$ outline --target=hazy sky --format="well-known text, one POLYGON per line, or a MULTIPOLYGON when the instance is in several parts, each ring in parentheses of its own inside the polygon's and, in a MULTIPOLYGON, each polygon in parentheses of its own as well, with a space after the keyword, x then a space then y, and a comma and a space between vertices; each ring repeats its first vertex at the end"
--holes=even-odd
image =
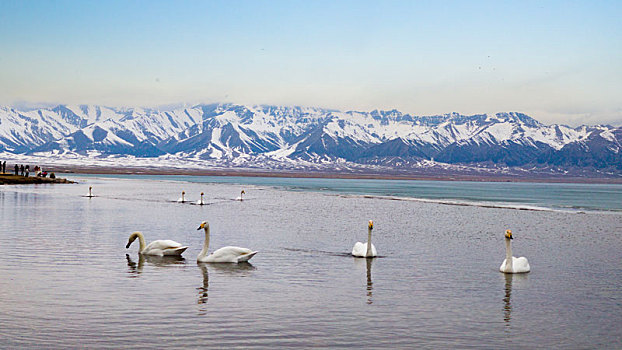
POLYGON ((0 105, 27 102, 104 104, 114 106, 153 106, 181 102, 228 102, 316 106, 351 110, 396 109, 412 114, 425 115, 452 112, 469 113, 521 111, 541 121, 571 124, 622 123, 622 1, 205 1, 0 1, 0 105))

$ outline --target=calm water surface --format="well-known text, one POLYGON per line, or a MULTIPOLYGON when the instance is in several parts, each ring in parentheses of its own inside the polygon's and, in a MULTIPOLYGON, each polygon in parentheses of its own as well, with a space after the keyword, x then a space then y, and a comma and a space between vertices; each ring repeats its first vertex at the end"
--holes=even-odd
MULTIPOLYGON (((374 348, 620 348, 622 344, 622 260, 622 215, 616 211, 597 212, 533 211, 443 204, 346 195, 342 193, 367 194, 354 191, 293 191, 263 186, 241 185, 171 178, 115 179, 73 175, 80 185, 0 186, 0 254, 0 331, 1 347, 56 348, 166 347, 181 348, 359 347, 374 348), (203 244, 203 232, 195 230, 202 220, 209 220, 212 229, 211 250, 226 245, 238 245, 261 251, 247 265, 197 264, 195 259, 203 244), (136 244, 126 251, 127 236, 138 229, 150 240, 172 239, 190 246, 182 259, 139 258, 136 244), (497 271, 505 255, 503 232, 507 228, 514 230, 513 255, 528 257, 533 271, 525 275, 504 275, 497 271), (366 241, 366 221, 375 220, 374 243, 382 257, 371 260, 351 258, 348 254, 356 241, 366 241), (192 201, 205 191, 207 206, 174 203, 183 189, 192 201), (245 202, 233 201, 243 187, 247 193, 245 202), (92 185, 96 198, 84 197, 92 185)), ((409 197, 396 190, 382 188, 370 194, 409 197)), ((589 207, 558 199, 560 207, 589 207)))
POLYGON ((309 191, 359 195, 415 199, 428 202, 454 205, 497 206, 508 208, 543 210, 547 209, 573 211, 605 211, 622 212, 622 184, 535 183, 452 181, 427 181, 359 179, 293 178, 223 176, 146 175, 83 175, 94 178, 105 176, 109 178, 155 180, 164 179, 197 183, 221 183, 245 185, 267 186, 297 191, 309 191))

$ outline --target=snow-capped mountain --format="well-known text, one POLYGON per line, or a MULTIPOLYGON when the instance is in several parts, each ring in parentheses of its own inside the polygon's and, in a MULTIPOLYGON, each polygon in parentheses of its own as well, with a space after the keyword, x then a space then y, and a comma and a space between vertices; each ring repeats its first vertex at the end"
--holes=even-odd
POLYGON ((472 115, 450 114, 434 116, 414 116, 397 111, 347 112, 317 108, 266 106, 249 106, 233 104, 208 104, 168 111, 136 108, 121 109, 96 106, 59 106, 49 109, 22 111, 7 107, 0 107, 0 152, 21 154, 103 158, 108 156, 163 157, 191 160, 208 160, 227 166, 279 167, 283 164, 292 167, 313 164, 355 164, 402 168, 426 161, 489 167, 524 167, 591 168, 622 173, 622 128, 610 126, 583 126, 576 128, 560 125, 545 125, 522 113, 505 113, 472 115))

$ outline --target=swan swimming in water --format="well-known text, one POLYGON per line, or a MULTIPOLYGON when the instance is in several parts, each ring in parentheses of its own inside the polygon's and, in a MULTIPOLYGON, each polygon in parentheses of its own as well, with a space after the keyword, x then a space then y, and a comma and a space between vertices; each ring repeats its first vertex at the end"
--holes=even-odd
POLYGON ((207 255, 209 246, 210 236, 210 230, 208 221, 203 221, 197 230, 204 229, 205 235, 205 239, 202 251, 201 251, 197 257, 197 262, 220 263, 239 263, 249 261, 258 251, 251 251, 250 249, 232 246, 227 246, 219 249, 208 255, 207 255))
POLYGON ((368 226, 368 242, 366 243, 357 242, 354 246, 352 251, 352 255, 356 257, 361 257, 372 258, 377 256, 377 252, 375 246, 371 242, 372 233, 373 227, 373 221, 369 219, 368 226))
POLYGON ((138 238, 140 247, 139 248, 139 253, 146 255, 166 256, 175 255, 180 255, 189 247, 183 246, 179 243, 171 240, 155 240, 145 247, 145 240, 143 234, 137 231, 130 235, 125 249, 129 248, 132 243, 138 238))
POLYGON ((243 196, 245 193, 245 192, 243 189, 240 193, 240 196, 239 196, 234 200, 239 201, 243 201, 243 196))
POLYGON ((512 256, 511 241, 513 239, 511 230, 507 229, 505 233, 506 257, 500 267, 500 271, 506 273, 526 273, 530 271, 530 267, 528 261, 525 257, 521 257, 517 258, 512 256))
POLYGON ((200 195, 202 197, 194 204, 199 205, 205 205, 205 203, 203 199, 204 194, 202 191, 200 195))
POLYGON ((186 202, 185 197, 185 191, 182 191, 181 196, 177 201, 179 203, 184 203, 186 202))
POLYGON ((95 196, 92 195, 92 186, 89 186, 89 191, 87 195, 85 197, 91 198, 95 196))

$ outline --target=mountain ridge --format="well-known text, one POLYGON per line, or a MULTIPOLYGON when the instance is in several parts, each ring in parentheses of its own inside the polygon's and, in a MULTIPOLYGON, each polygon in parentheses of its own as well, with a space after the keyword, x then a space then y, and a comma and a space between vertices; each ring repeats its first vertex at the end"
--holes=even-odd
POLYGON ((570 127, 559 124, 546 125, 525 114, 517 112, 465 115, 453 112, 441 115, 421 116, 405 114, 397 110, 348 111, 311 107, 295 107, 214 103, 163 111, 145 108, 116 108, 88 105, 66 105, 22 111, 6 106, 0 107, 0 152, 46 157, 69 157, 98 158, 130 156, 144 158, 172 157, 234 166, 247 166, 270 169, 284 166, 302 169, 318 165, 339 168, 345 163, 364 166, 380 166, 386 168, 421 166, 424 160, 449 164, 488 168, 518 167, 523 168, 587 169, 622 174, 622 128, 606 125, 570 127))

